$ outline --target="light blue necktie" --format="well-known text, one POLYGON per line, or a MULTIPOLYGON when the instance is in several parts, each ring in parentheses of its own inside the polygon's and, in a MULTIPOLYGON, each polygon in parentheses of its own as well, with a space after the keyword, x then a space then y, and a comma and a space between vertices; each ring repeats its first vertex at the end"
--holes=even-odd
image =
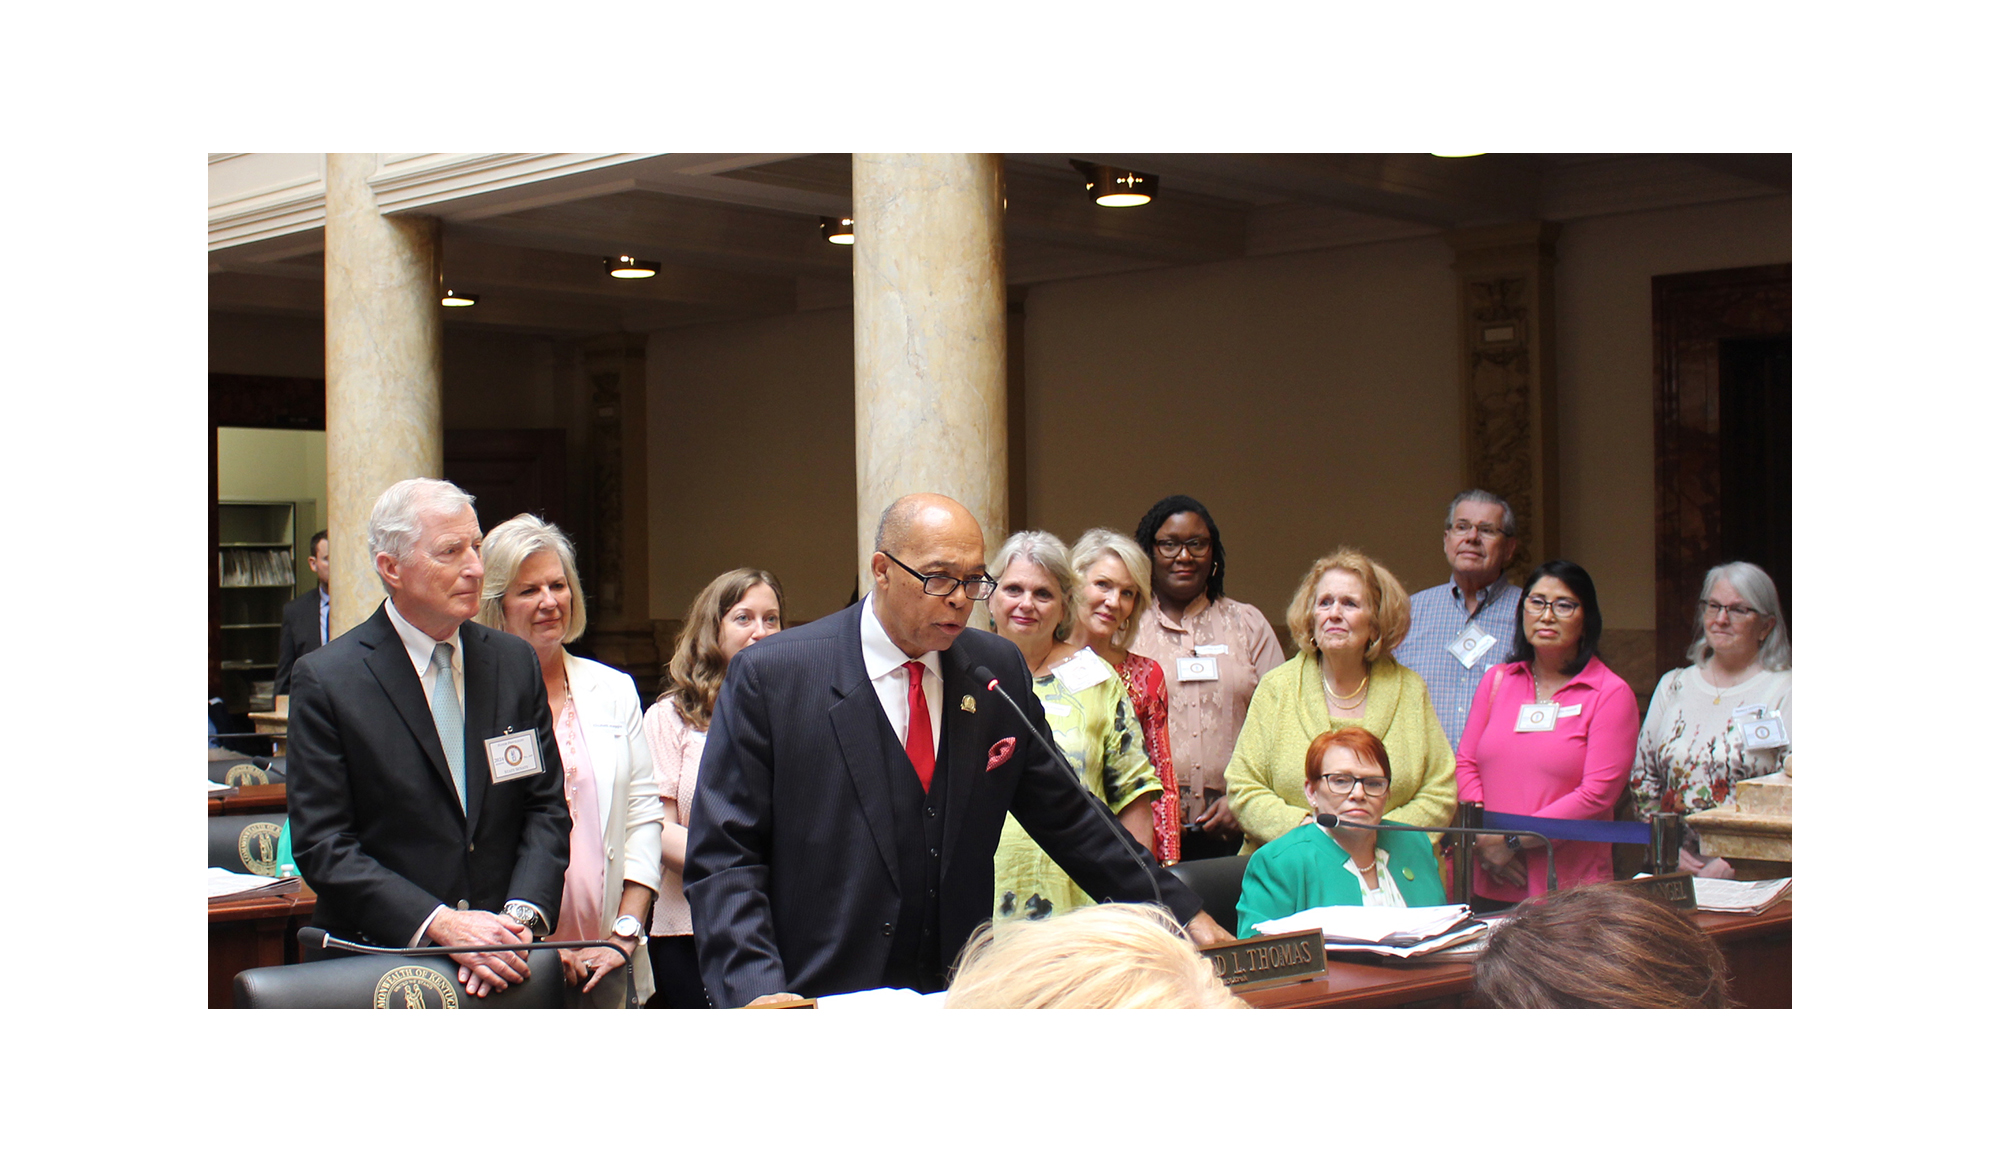
POLYGON ((433 671, 431 706, 440 741, 447 760, 462 809, 466 807, 466 791, 463 767, 464 743, 462 714, 451 675, 451 659, 454 647, 448 643, 439 643, 434 648, 432 665, 433 671))

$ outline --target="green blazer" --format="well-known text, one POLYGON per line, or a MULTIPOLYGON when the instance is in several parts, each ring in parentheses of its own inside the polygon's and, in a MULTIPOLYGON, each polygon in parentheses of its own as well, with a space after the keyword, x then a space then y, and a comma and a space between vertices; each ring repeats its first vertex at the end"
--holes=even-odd
MULTIPOLYGON (((1302 825, 1255 851, 1247 866, 1237 907, 1239 939, 1258 936, 1254 924, 1322 906, 1362 904, 1360 881, 1346 869, 1348 855, 1320 826, 1302 825)), ((1378 846, 1389 853, 1388 871, 1408 907, 1446 905, 1445 891, 1428 836, 1420 832, 1387 830, 1377 834, 1378 846)))

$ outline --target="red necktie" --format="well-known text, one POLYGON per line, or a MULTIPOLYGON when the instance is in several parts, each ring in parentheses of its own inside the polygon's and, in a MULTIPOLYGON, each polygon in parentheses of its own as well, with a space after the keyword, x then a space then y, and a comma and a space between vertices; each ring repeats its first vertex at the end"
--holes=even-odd
POLYGON ((910 661, 904 667, 911 677, 908 697, 909 721, 906 737, 906 752, 919 778, 925 793, 929 792, 934 771, 935 757, 927 700, 921 683, 926 667, 919 661, 910 661))

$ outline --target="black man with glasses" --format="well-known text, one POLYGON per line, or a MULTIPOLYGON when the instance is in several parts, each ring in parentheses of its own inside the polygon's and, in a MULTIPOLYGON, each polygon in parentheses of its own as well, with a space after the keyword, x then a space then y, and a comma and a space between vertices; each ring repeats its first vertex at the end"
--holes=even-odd
MULTIPOLYGON (((1483 803, 1491 812, 1563 819, 1609 821, 1629 775, 1641 725, 1635 697, 1628 684, 1596 655, 1603 624, 1593 581, 1583 567, 1566 560, 1551 560, 1530 573, 1507 662, 1489 670, 1476 695, 1457 754, 1459 800, 1483 803)), ((1556 840, 1551 851, 1540 839, 1480 836, 1474 842, 1473 908, 1496 909, 1545 891, 1545 870, 1552 856, 1559 888, 1612 879, 1611 847, 1608 843, 1556 840)))
POLYGON ((1394 651, 1395 659, 1423 678, 1449 744, 1457 748, 1475 693, 1488 670, 1505 660, 1522 591, 1505 577, 1517 545, 1515 518, 1507 502, 1490 492, 1474 489, 1460 493, 1448 505, 1443 547, 1451 575, 1449 582, 1412 594, 1410 633, 1394 651))
POLYGON ((967 624, 973 607, 992 592, 981 526, 963 506, 944 496, 913 494, 883 512, 870 562, 871 591, 861 604, 767 639, 735 657, 718 698, 697 782, 685 875, 702 977, 716 1007, 741 1007, 754 1001, 839 994, 884 987, 939 992, 958 950, 993 909, 993 858, 1009 812, 1093 897, 1165 903, 1198 942, 1228 938, 1189 890, 1156 864, 1136 859, 1098 804, 973 672, 989 668, 1046 739, 1048 729, 1018 647, 967 624))
POLYGON ((1255 852, 1247 865, 1238 906, 1238 937, 1257 937, 1256 923, 1287 918, 1323 906, 1409 907, 1445 905, 1444 887, 1428 835, 1417 831, 1360 828, 1382 824, 1390 785, 1390 757, 1382 741, 1364 727, 1350 726, 1323 732, 1307 746, 1304 768, 1305 794, 1314 816, 1332 815, 1361 825, 1328 829, 1314 821, 1295 827, 1255 852))

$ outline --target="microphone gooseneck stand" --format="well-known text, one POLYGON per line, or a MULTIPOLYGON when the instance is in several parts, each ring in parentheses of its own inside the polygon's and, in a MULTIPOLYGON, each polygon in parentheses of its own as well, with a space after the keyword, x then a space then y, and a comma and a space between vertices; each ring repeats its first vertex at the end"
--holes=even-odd
POLYGON ((1084 785, 1081 776, 1033 723, 1018 703, 1002 688, 999 680, 990 669, 982 665, 970 670, 974 678, 985 683, 987 689, 998 694, 1010 707, 1021 721, 1025 729, 1057 763, 1059 767, 1071 773, 1093 808, 1089 811, 1109 826, 1120 846, 1132 859, 1153 890, 1155 904, 1172 915, 1171 908, 1167 906, 1155 875, 1157 867, 1148 867, 1138 850, 1136 841, 1111 812, 1108 806, 1084 785))

